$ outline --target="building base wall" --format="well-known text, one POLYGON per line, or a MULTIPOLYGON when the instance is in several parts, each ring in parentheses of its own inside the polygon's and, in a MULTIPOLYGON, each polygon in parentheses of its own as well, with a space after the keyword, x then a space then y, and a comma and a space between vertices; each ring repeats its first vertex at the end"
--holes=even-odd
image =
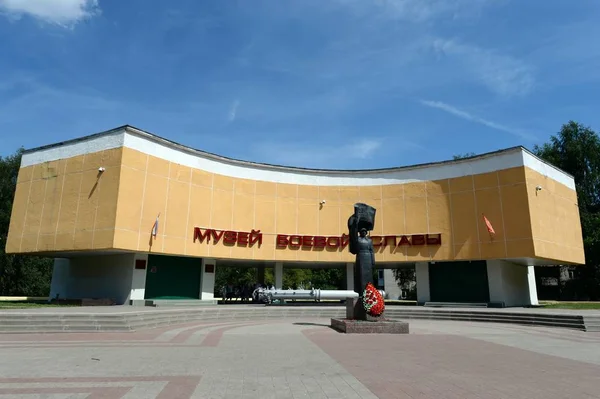
POLYGON ((67 299, 72 300, 110 298, 117 304, 125 304, 129 302, 132 286, 133 267, 135 254, 123 254, 121 255, 109 255, 85 256, 67 259, 63 258, 55 259, 50 294, 51 298, 67 299))
POLYGON ((487 260, 488 280, 490 295, 490 302, 504 303, 507 307, 538 305, 537 292, 535 281, 534 267, 515 264, 505 260, 487 260))

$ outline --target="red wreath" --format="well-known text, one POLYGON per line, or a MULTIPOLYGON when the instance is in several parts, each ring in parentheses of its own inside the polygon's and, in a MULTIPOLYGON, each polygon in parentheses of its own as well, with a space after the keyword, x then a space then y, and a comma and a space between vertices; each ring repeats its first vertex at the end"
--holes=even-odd
POLYGON ((380 292, 370 283, 368 283, 364 291, 363 296, 363 304, 364 308, 369 315, 375 317, 381 316, 384 312, 385 306, 384 300, 380 292))

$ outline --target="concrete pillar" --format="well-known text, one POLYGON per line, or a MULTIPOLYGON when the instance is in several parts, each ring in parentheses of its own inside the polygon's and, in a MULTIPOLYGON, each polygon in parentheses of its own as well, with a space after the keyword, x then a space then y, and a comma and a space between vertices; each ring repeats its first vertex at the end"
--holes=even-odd
POLYGON ((528 292, 529 305, 539 305, 537 293, 537 289, 535 275, 535 270, 533 265, 527 267, 528 292))
POLYGON ((140 304, 145 298, 145 287, 148 264, 148 254, 142 253, 138 253, 140 254, 135 254, 134 261, 131 267, 133 270, 132 274, 131 289, 130 297, 129 298, 132 305, 140 304), (144 268, 140 267, 144 266, 144 268))
POLYGON ((58 294, 59 299, 67 299, 69 294, 68 289, 70 274, 70 260, 65 258, 55 258, 54 263, 52 277, 51 282, 51 286, 49 298, 54 300, 58 294))
POLYGON ((429 271, 429 262, 417 262, 415 265, 416 287, 417 289, 417 303, 420 305, 430 301, 429 271))
POLYGON ((355 287, 354 286, 354 263, 347 263, 346 266, 346 270, 347 290, 351 290, 354 291, 355 287))
POLYGON ((257 269, 257 275, 256 282, 264 286, 265 282, 265 267, 263 266, 259 266, 257 269))
POLYGON ((274 276, 275 284, 274 282, 275 289, 282 289, 283 287, 283 263, 281 262, 277 262, 278 263, 275 263, 274 272, 274 276))
POLYGON ((214 298, 215 279, 216 267, 216 260, 203 258, 202 261, 202 268, 200 286, 200 299, 205 300, 213 300, 214 298))
POLYGON ((490 302, 504 305, 508 307, 538 305, 537 291, 535 280, 534 266, 525 266, 520 264, 516 264, 506 260, 498 259, 487 261, 488 284, 490 297, 490 302))

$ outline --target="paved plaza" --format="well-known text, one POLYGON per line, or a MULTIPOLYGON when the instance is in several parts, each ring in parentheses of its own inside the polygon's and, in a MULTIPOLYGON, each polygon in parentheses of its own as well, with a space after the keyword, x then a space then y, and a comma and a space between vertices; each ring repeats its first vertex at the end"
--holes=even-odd
POLYGON ((452 398, 459 399, 480 398, 541 399, 564 398, 600 398, 600 334, 549 328, 449 321, 411 321, 411 335, 343 335, 328 328, 329 320, 322 318, 311 319, 213 322, 196 323, 128 333, 0 334, 0 398, 31 399, 106 399, 271 398, 275 399, 298 398, 452 398))

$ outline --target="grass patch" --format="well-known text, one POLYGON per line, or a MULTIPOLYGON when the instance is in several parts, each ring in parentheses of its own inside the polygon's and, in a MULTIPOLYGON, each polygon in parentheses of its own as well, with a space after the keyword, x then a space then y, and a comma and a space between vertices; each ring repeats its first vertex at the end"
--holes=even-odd
POLYGON ((0 309, 27 309, 34 308, 57 307, 64 307, 81 306, 76 304, 62 303, 33 302, 27 301, 0 301, 0 309))
POLYGON ((541 304, 543 308, 552 309, 568 309, 591 310, 600 310, 600 302, 552 302, 550 303, 543 303, 541 304))

